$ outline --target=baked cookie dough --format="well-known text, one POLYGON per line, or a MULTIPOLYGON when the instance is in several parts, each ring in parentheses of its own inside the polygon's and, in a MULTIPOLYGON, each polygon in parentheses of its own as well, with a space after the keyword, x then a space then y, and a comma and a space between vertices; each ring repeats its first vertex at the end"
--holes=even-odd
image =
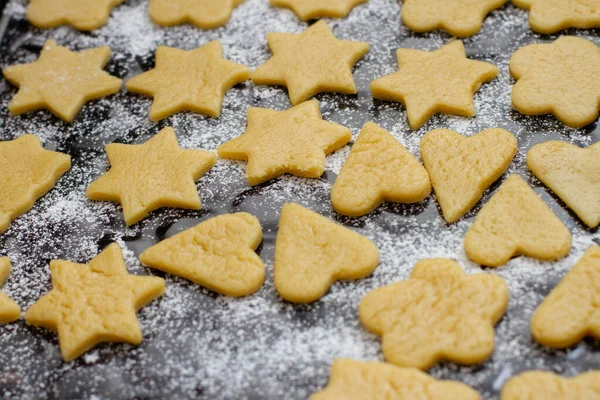
POLYGON ((502 390, 500 398, 502 400, 597 400, 600 392, 600 371, 592 371, 584 373, 572 378, 564 378, 549 372, 541 371, 529 371, 521 374, 510 379, 506 384, 502 390))
POLYGON ((277 7, 283 7, 292 10, 302 21, 307 21, 320 18, 343 18, 347 16, 353 8, 368 1, 369 0, 270 0, 271 5, 277 7))
POLYGON ((584 29, 595 28, 600 28, 600 10, 598 0, 575 0, 571 1, 559 0, 512 0, 512 3, 516 6, 530 11, 529 18, 529 25, 535 31, 544 34, 552 34, 564 29, 571 28, 580 28, 584 29))
POLYGON ((365 296, 359 305, 359 317, 365 328, 375 334, 383 337, 383 353, 387 361, 402 367, 412 367, 427 370, 439 361, 444 360, 466 365, 484 362, 494 351, 494 326, 504 314, 508 304, 509 294, 508 288, 502 277, 490 274, 467 275, 456 262, 448 259, 427 259, 417 263, 409 279, 374 290, 365 296))
POLYGON ((48 29, 63 25, 70 25, 77 29, 84 31, 91 31, 99 28, 107 23, 111 10, 118 5, 124 2, 124 0, 29 0, 29 4, 27 8, 27 18, 30 23, 39 28, 48 29))
MULTIPOLYGON (((16 321, 21 317, 21 310, 18 304, 11 299, 4 293, 0 291, 0 325, 16 321)), ((9 278, 11 267, 8 257, 0 257, 0 290, 9 278)))
POLYGON ((214 29, 224 25, 229 21, 234 8, 241 4, 245 0, 150 0, 149 9, 149 14, 152 21, 158 25, 165 26, 173 26, 186 23, 190 23, 201 29, 214 29))

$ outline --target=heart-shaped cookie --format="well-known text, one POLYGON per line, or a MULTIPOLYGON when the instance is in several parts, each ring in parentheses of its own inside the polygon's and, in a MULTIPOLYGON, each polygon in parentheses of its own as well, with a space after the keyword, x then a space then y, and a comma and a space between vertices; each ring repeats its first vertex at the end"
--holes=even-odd
POLYGON ((503 388, 499 400, 592 400, 597 399, 600 392, 600 371, 591 370, 574 377, 567 378, 545 371, 528 371, 520 374, 510 379, 503 388))

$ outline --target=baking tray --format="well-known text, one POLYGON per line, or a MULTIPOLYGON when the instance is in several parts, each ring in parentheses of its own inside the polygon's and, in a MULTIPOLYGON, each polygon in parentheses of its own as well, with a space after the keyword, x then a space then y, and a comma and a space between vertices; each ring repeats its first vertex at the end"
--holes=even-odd
MULTIPOLYGON (((429 371, 434 377, 462 381, 476 388, 484 399, 495 399, 507 378, 521 371, 540 368, 571 376, 600 366, 600 342, 588 339, 572 349, 554 352, 531 342, 529 320, 536 307, 593 242, 600 243, 599 231, 586 229, 570 210, 525 169, 525 152, 537 143, 557 138, 586 147, 600 139, 600 129, 595 124, 579 130, 565 128, 551 116, 527 117, 514 112, 510 104, 511 78, 508 71, 508 57, 522 45, 553 40, 558 36, 539 36, 527 26, 527 13, 509 4, 491 13, 479 34, 464 40, 469 57, 498 64, 500 77, 482 87, 475 97, 477 118, 435 116, 420 131, 409 130, 403 105, 371 99, 368 84, 375 78, 396 70, 395 50, 400 47, 433 50, 452 39, 444 33, 414 34, 401 25, 397 0, 373 0, 356 8, 346 20, 327 20, 337 37, 370 42, 371 50, 355 69, 359 95, 323 94, 318 96, 325 119, 350 126, 355 138, 365 121, 373 120, 391 132, 418 157, 420 137, 432 128, 451 128, 469 136, 489 127, 503 127, 519 138, 519 152, 508 172, 521 174, 573 232, 574 246, 569 258, 549 264, 519 257, 500 269, 483 271, 465 258, 461 240, 483 202, 456 224, 448 225, 442 220, 434 196, 416 205, 384 205, 366 217, 347 219, 332 212, 329 197, 330 188, 349 150, 349 145, 327 158, 327 172, 319 179, 279 178, 252 189, 245 184, 243 163, 223 160, 197 184, 205 207, 202 211, 160 210, 133 227, 125 227, 119 205, 86 201, 85 187, 108 168, 104 146, 110 142, 142 143, 165 126, 174 126, 182 147, 210 149, 244 132, 247 107, 289 108, 285 89, 245 84, 237 85, 226 97, 220 120, 184 112, 154 125, 147 117, 150 99, 123 92, 87 104, 73 124, 66 124, 44 111, 9 118, 6 104, 17 90, 0 80, 0 140, 8 140, 27 132, 40 136, 46 147, 71 154, 73 167, 29 213, 13 222, 9 231, 0 237, 0 255, 10 255, 14 269, 5 291, 25 309, 50 289, 48 261, 58 258, 85 263, 109 243, 117 241, 124 249, 128 267, 131 273, 165 276, 168 293, 138 313, 146 339, 138 348, 123 344, 102 344, 72 363, 61 361, 55 333, 27 326, 23 321, 0 327, 0 397, 30 399, 146 399, 175 398, 248 399, 304 399, 327 383, 331 361, 340 357, 368 360, 382 360, 379 338, 366 332, 358 323, 357 308, 360 299, 371 289, 407 278, 414 264, 421 258, 446 257, 458 260, 469 273, 494 273, 505 277, 511 292, 510 307, 496 329, 496 352, 486 363, 467 368, 444 362, 429 371), (380 248, 382 262, 372 277, 354 282, 337 282, 325 297, 312 305, 293 305, 280 300, 273 289, 272 266, 280 207, 289 201, 298 202, 371 238, 380 248), (267 266, 267 280, 259 292, 242 300, 222 297, 187 281, 142 267, 136 257, 147 247, 211 217, 242 210, 258 216, 264 229, 264 241, 258 251, 267 266)), ((265 38, 267 31, 299 32, 306 28, 290 11, 268 7, 268 0, 248 0, 235 11, 228 26, 209 32, 185 26, 164 29, 153 26, 147 17, 146 0, 128 0, 113 11, 109 25, 90 34, 63 27, 46 31, 33 28, 24 18, 26 0, 9 0, 1 24, 0 67, 34 61, 47 37, 76 50, 108 44, 114 52, 106 70, 124 79, 153 67, 154 47, 159 44, 191 49, 215 39, 222 39, 225 57, 255 68, 270 57, 265 38)), ((600 43, 599 30, 569 30, 564 32, 600 43)), ((499 188, 498 182, 484 196, 483 203, 499 188)))

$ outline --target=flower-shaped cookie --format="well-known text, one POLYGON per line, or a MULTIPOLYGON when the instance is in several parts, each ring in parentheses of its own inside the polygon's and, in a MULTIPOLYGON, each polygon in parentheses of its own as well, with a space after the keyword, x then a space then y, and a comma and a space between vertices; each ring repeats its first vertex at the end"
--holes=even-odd
POLYGON ((513 88, 512 101, 514 108, 521 113, 528 115, 553 114, 566 125, 577 128, 590 124, 597 119, 600 108, 600 48, 594 43, 585 39, 571 36, 564 36, 549 44, 534 44, 523 47, 513 54, 510 61, 510 72, 517 81, 513 88))
MULTIPOLYGON (((0 325, 16 321, 21 317, 21 310, 17 303, 10 299, 7 295, 0 291, 0 325)), ((11 266, 8 257, 0 257, 0 290, 8 279, 11 270, 11 266)))
POLYGON ((157 24, 163 26, 172 26, 186 23, 190 23, 201 29, 213 29, 225 25, 230 19, 233 9, 242 3, 245 0, 150 0, 149 9, 149 13, 152 20, 157 24))
POLYGON ((551 34, 567 28, 580 28, 587 29, 600 27, 600 8, 597 0, 572 0, 568 1, 562 0, 512 0, 513 4, 524 9, 530 10, 529 21, 530 26, 534 31, 545 34, 551 34))
POLYGON ((27 19, 38 28, 47 29, 66 24, 83 31, 90 31, 102 27, 108 21, 111 10, 116 6, 122 3, 125 0, 29 0, 29 4, 27 10, 27 19))
POLYGON ((429 259, 418 262, 408 280, 393 284, 373 291, 363 298, 359 307, 359 316, 362 323, 368 330, 383 337, 383 353, 387 361, 402 367, 414 367, 426 370, 439 361, 444 360, 467 365, 482 362, 490 356, 494 349, 494 326, 504 314, 508 303, 509 294, 507 285, 501 277, 489 274, 466 275, 456 262, 446 259, 429 259))
POLYGON ((600 398, 600 371, 592 371, 584 373, 572 378, 564 378, 549 372, 541 371, 529 371, 521 374, 510 379, 505 385, 502 390, 500 400, 595 400, 600 398))
POLYGON ((270 0, 271 5, 291 9, 301 20, 306 21, 325 17, 328 18, 343 18, 347 16, 353 8, 360 4, 366 3, 369 0, 270 0))

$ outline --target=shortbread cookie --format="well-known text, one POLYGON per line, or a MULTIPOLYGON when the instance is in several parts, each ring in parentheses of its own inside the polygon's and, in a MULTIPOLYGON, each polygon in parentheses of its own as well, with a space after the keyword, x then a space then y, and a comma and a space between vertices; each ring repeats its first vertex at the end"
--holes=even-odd
POLYGON ((399 67, 398 72, 377 79, 371 83, 371 90, 374 98, 400 102, 405 105, 410 127, 415 130, 421 127, 431 116, 440 113, 471 117, 476 114, 473 102, 473 95, 483 83, 493 80, 498 74, 498 68, 489 63, 467 59, 462 41, 456 40, 432 52, 410 49, 397 49, 397 55, 399 67))
POLYGON ((332 189, 331 198, 334 210, 341 214, 355 217, 364 215, 372 211, 385 201, 404 203, 413 203, 418 202, 428 197, 431 191, 431 184, 427 172, 415 157, 396 139, 386 131, 374 123, 368 122, 362 130, 351 150, 332 189))
POLYGON ((379 257, 377 247, 365 237, 297 204, 289 203, 283 206, 276 242, 274 268, 275 288, 283 299, 296 303, 311 303, 321 298, 336 280, 354 280, 363 278, 371 274, 378 265, 379 257))
POLYGON ((410 29, 417 32, 426 32, 441 29, 456 37, 465 37, 474 35, 479 32, 487 15, 492 11, 504 5, 507 0, 410 0, 404 0, 401 12, 402 22, 410 29))
POLYGON ((527 153, 527 164, 530 170, 571 208, 590 228, 597 228, 600 222, 600 142, 583 149, 569 143, 560 141, 550 141, 535 146, 527 153))
POLYGON ((165 292, 165 280, 157 277, 129 275, 120 247, 113 243, 86 265, 56 259, 50 263, 50 268, 53 288, 49 293, 43 296, 27 310, 25 317, 26 323, 56 331, 59 336, 59 345, 64 361, 71 361, 102 342, 125 342, 136 345, 142 342, 142 332, 135 312, 165 292))
POLYGON ((409 280, 393 284, 373 291, 363 298, 359 307, 359 316, 362 323, 368 330, 383 337, 383 353, 387 361, 402 367, 413 367, 427 370, 439 361, 445 360, 466 365, 484 362, 494 351, 494 326, 504 314, 508 303, 509 293, 507 285, 501 277, 489 274, 466 275, 456 262, 448 259, 427 259, 417 263, 409 280))
POLYGON ((572 378, 564 378, 549 372, 541 371, 529 371, 521 374, 510 379, 503 388, 501 394, 501 400, 597 400, 600 396, 600 371, 592 371, 584 373, 572 378))
POLYGON ((571 234, 565 225, 537 195, 522 178, 517 175, 511 175, 492 198, 484 205, 466 234, 464 241, 464 245, 467 256, 474 262, 491 267, 497 267, 506 264, 513 256, 522 255, 542 260, 551 261, 559 259, 568 255, 572 245, 571 234))
POLYGON ((73 52, 66 48, 58 45, 52 40, 48 40, 45 44, 37 61, 27 64, 22 64, 8 67, 3 70, 3 74, 8 81, 20 89, 9 103, 8 107, 11 114, 16 115, 40 109, 47 109, 55 115, 67 122, 71 122, 86 102, 118 92, 121 87, 121 80, 101 70, 110 58, 110 49, 106 46, 77 52, 73 52))
POLYGON ((219 146, 217 150, 220 157, 227 159, 248 160, 246 175, 248 183, 254 186, 270 180, 285 173, 308 178, 319 178, 325 171, 325 156, 339 149, 349 142, 352 137, 349 129, 340 125, 323 120, 317 100, 313 100, 284 111, 278 111, 260 108, 249 108, 248 113, 248 127, 244 134, 219 146))
POLYGON ((534 339, 541 344, 553 348, 566 348, 574 345, 581 341, 584 337, 588 336, 600 339, 600 246, 594 246, 587 250, 583 257, 548 296, 536 311, 531 321, 531 329, 534 339))
POLYGON ((567 28, 580 28, 585 29, 596 28, 600 28, 600 10, 598 0, 577 0, 573 1, 555 0, 512 0, 513 4, 524 9, 530 10, 529 20, 529 24, 533 31, 545 34, 551 34, 567 28))
MULTIPOLYGON (((0 291, 0 325, 16 321, 20 318, 21 312, 20 308, 17 303, 10 299, 7 295, 0 291)), ((11 266, 8 257, 0 257, 0 290, 8 279, 11 270, 11 266)))
POLYGON ((221 294, 237 297, 249 295, 255 292, 262 286, 265 276, 265 267, 259 256, 255 252, 262 240, 262 231, 260 223, 256 217, 246 213, 239 213, 219 216, 205 221, 194 227, 186 230, 149 248, 140 255, 140 259, 144 264, 162 271, 183 277, 221 294))
POLYGON ((223 59, 220 41, 213 41, 197 49, 188 51, 162 46, 158 47, 156 53, 156 65, 154 69, 128 80, 126 86, 128 91, 154 97, 154 101, 150 110, 150 118, 155 122, 182 111, 191 111, 208 115, 215 118, 220 116, 224 96, 235 85, 249 79, 251 71, 245 66, 223 59))
POLYGON ((38 137, 34 135, 23 135, 15 140, 0 142, 0 194, 0 235, 8 229, 11 221, 30 210, 33 206, 35 201, 49 192, 64 173, 70 169, 71 164, 69 155, 44 149, 38 137))
POLYGON ((29 0, 29 4, 27 8, 27 17, 28 21, 38 28, 47 29, 56 27, 62 25, 70 25, 77 29, 84 31, 91 31, 99 28, 107 23, 111 10, 116 6, 124 2, 124 0, 29 0))
POLYGON ((292 10, 301 20, 306 21, 322 18, 343 18, 347 16, 353 8, 360 4, 366 3, 369 0, 329 0, 325 1, 321 0, 270 0, 271 5, 277 7, 283 7, 292 10))
POLYGON ((201 203, 195 183, 216 164, 216 154, 201 150, 184 150, 179 147, 173 128, 165 128, 145 143, 137 145, 110 144, 105 147, 111 167, 110 170, 88 187, 86 194, 92 200, 117 202, 122 204, 125 221, 128 226, 139 222, 153 211, 163 207, 191 209, 196 210, 201 209, 201 203))
POLYGON ((149 15, 153 22, 162 26, 172 26, 186 23, 190 23, 201 29, 214 29, 224 25, 229 21, 234 8, 241 4, 245 0, 221 0, 217 1, 213 0, 150 0, 149 9, 149 15))
POLYGON ((571 36, 564 36, 549 44, 534 44, 523 47, 513 54, 510 60, 510 72, 517 81, 512 90, 512 103, 515 109, 523 114, 529 115, 552 114, 566 125, 577 128, 590 124, 597 119, 600 108, 600 48, 594 43, 585 39, 571 36))
POLYGON ((456 222, 475 206, 487 188, 502 176, 509 166, 517 152, 518 146, 517 140, 513 134, 503 129, 493 128, 482 131, 471 137, 465 137, 454 131, 446 129, 437 129, 426 134, 421 141, 421 154, 426 168, 431 178, 435 193, 445 219, 449 223, 456 222))
POLYGON ((258 85, 278 85, 287 87, 292 104, 297 105, 322 92, 335 92, 355 95, 357 91, 352 72, 353 67, 369 50, 369 43, 362 42, 338 40, 324 21, 319 21, 300 34, 284 33, 268 33, 267 38, 268 44, 274 55, 266 63, 256 69, 251 76, 254 83, 258 85))
POLYGON ((478 393, 467 385, 453 381, 439 381, 417 369, 411 368, 400 368, 393 365, 379 362, 363 362, 346 359, 338 359, 332 364, 330 381, 326 388, 310 397, 310 400, 380 400, 384 399, 395 400, 413 400, 417 399, 424 400, 480 400, 478 393))

